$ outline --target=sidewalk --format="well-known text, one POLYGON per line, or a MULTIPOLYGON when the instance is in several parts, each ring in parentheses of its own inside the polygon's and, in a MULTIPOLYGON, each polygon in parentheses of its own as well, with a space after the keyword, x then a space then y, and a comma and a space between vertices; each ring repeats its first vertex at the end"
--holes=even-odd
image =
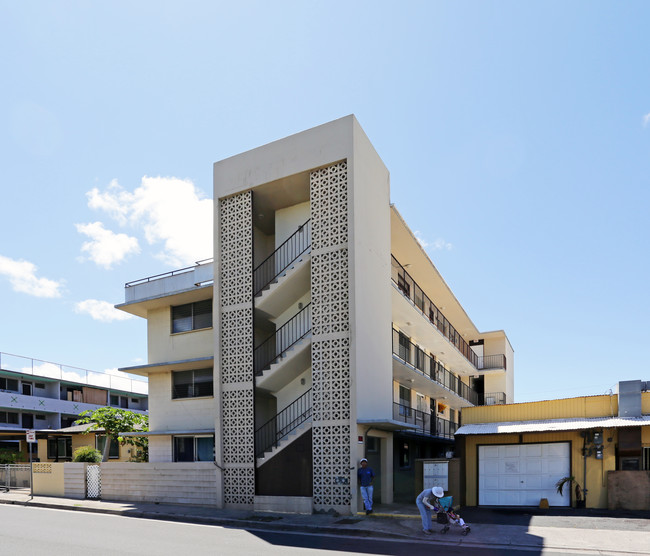
POLYGON ((650 512, 619 513, 594 510, 581 512, 562 510, 547 512, 524 510, 490 510, 479 508, 467 508, 462 514, 472 530, 468 536, 461 536, 459 527, 452 527, 446 535, 439 534, 440 527, 434 523, 432 536, 425 536, 421 531, 421 521, 415 505, 378 505, 372 515, 336 516, 328 514, 298 515, 165 504, 112 502, 99 500, 80 500, 39 496, 30 499, 29 492, 14 491, 0 494, 0 503, 110 514, 153 519, 188 522, 246 529, 278 530, 324 534, 358 536, 401 540, 426 539, 438 545, 499 548, 519 548, 539 552, 543 549, 567 552, 628 555, 637 554, 650 554, 650 512))

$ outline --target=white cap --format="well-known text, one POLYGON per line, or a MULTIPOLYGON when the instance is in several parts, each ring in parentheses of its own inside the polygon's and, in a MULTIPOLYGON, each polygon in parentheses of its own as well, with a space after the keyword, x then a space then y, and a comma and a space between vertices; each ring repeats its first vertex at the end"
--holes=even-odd
POLYGON ((360 463, 365 462, 369 461, 365 458, 361 458, 360 463))
POLYGON ((438 498, 440 498, 444 496, 444 491, 442 487, 438 486, 434 487, 432 489, 432 494, 438 498))

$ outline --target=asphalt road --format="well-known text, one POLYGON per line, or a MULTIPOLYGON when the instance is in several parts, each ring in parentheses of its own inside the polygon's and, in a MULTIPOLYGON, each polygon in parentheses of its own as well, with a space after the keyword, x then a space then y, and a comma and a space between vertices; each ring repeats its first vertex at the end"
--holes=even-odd
MULTIPOLYGON (((443 553, 447 556, 466 555, 485 556, 499 554, 509 556, 521 555, 532 556, 541 552, 526 550, 505 550, 501 548, 475 548, 437 545, 436 537, 399 541, 324 535, 248 530, 116 516, 112 515, 28 507, 16 505, 1 505, 0 510, 0 554, 27 554, 31 556, 132 555, 180 556, 223 555, 233 556, 254 555, 290 555, 297 554, 320 555, 350 554, 403 555, 413 556, 443 553)), ((559 553, 543 551, 544 556, 554 556, 559 553)))

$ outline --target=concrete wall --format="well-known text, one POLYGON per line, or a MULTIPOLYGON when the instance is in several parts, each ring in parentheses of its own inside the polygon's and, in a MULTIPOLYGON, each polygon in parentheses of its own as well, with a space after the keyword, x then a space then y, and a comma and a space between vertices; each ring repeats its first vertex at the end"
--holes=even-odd
POLYGON ((173 334, 171 332, 171 306, 149 310, 147 318, 147 330, 148 360, 149 364, 213 356, 213 333, 211 328, 173 334))
POLYGON ((65 463, 33 463, 33 494, 39 496, 44 496, 61 497, 65 496, 64 471, 65 463))
POLYGON ((66 498, 81 499, 85 499, 86 495, 86 463, 64 463, 64 494, 66 498))
POLYGON ((611 510, 648 510, 650 507, 650 471, 609 471, 607 474, 607 508, 611 510))
POLYGON ((149 462, 153 463, 172 462, 173 458, 171 436, 165 435, 161 435, 149 436, 149 462))
POLYGON ((150 418, 150 430, 154 431, 179 430, 204 430, 213 428, 215 420, 215 405, 213 396, 207 397, 172 400, 172 379, 171 372, 162 372, 149 374, 150 418))
POLYGON ((220 482, 220 471, 211 463, 109 463, 101 463, 102 490, 101 499, 106 500, 137 502, 155 502, 204 506, 213 506, 217 504, 217 486, 220 482))
POLYGON ((353 128, 354 140, 353 144, 354 156, 348 161, 351 180, 350 270, 351 355, 353 386, 352 393, 356 403, 356 419, 381 419, 392 415, 391 260, 390 195, 390 180, 388 171, 356 120, 353 128))
POLYGON ((297 231, 298 227, 306 222, 310 217, 310 202, 305 202, 275 211, 275 250, 297 231))

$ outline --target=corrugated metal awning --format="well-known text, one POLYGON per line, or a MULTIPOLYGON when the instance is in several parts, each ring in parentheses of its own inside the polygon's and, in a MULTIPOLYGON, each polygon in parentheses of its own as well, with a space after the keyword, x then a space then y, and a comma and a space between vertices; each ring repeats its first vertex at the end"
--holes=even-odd
POLYGON ((529 432, 546 432, 580 430, 595 428, 613 428, 650 425, 650 415, 645 415, 640 417, 630 418, 613 417, 581 418, 549 420, 541 420, 510 422, 480 423, 463 425, 456 431, 456 435, 513 434, 529 432))

